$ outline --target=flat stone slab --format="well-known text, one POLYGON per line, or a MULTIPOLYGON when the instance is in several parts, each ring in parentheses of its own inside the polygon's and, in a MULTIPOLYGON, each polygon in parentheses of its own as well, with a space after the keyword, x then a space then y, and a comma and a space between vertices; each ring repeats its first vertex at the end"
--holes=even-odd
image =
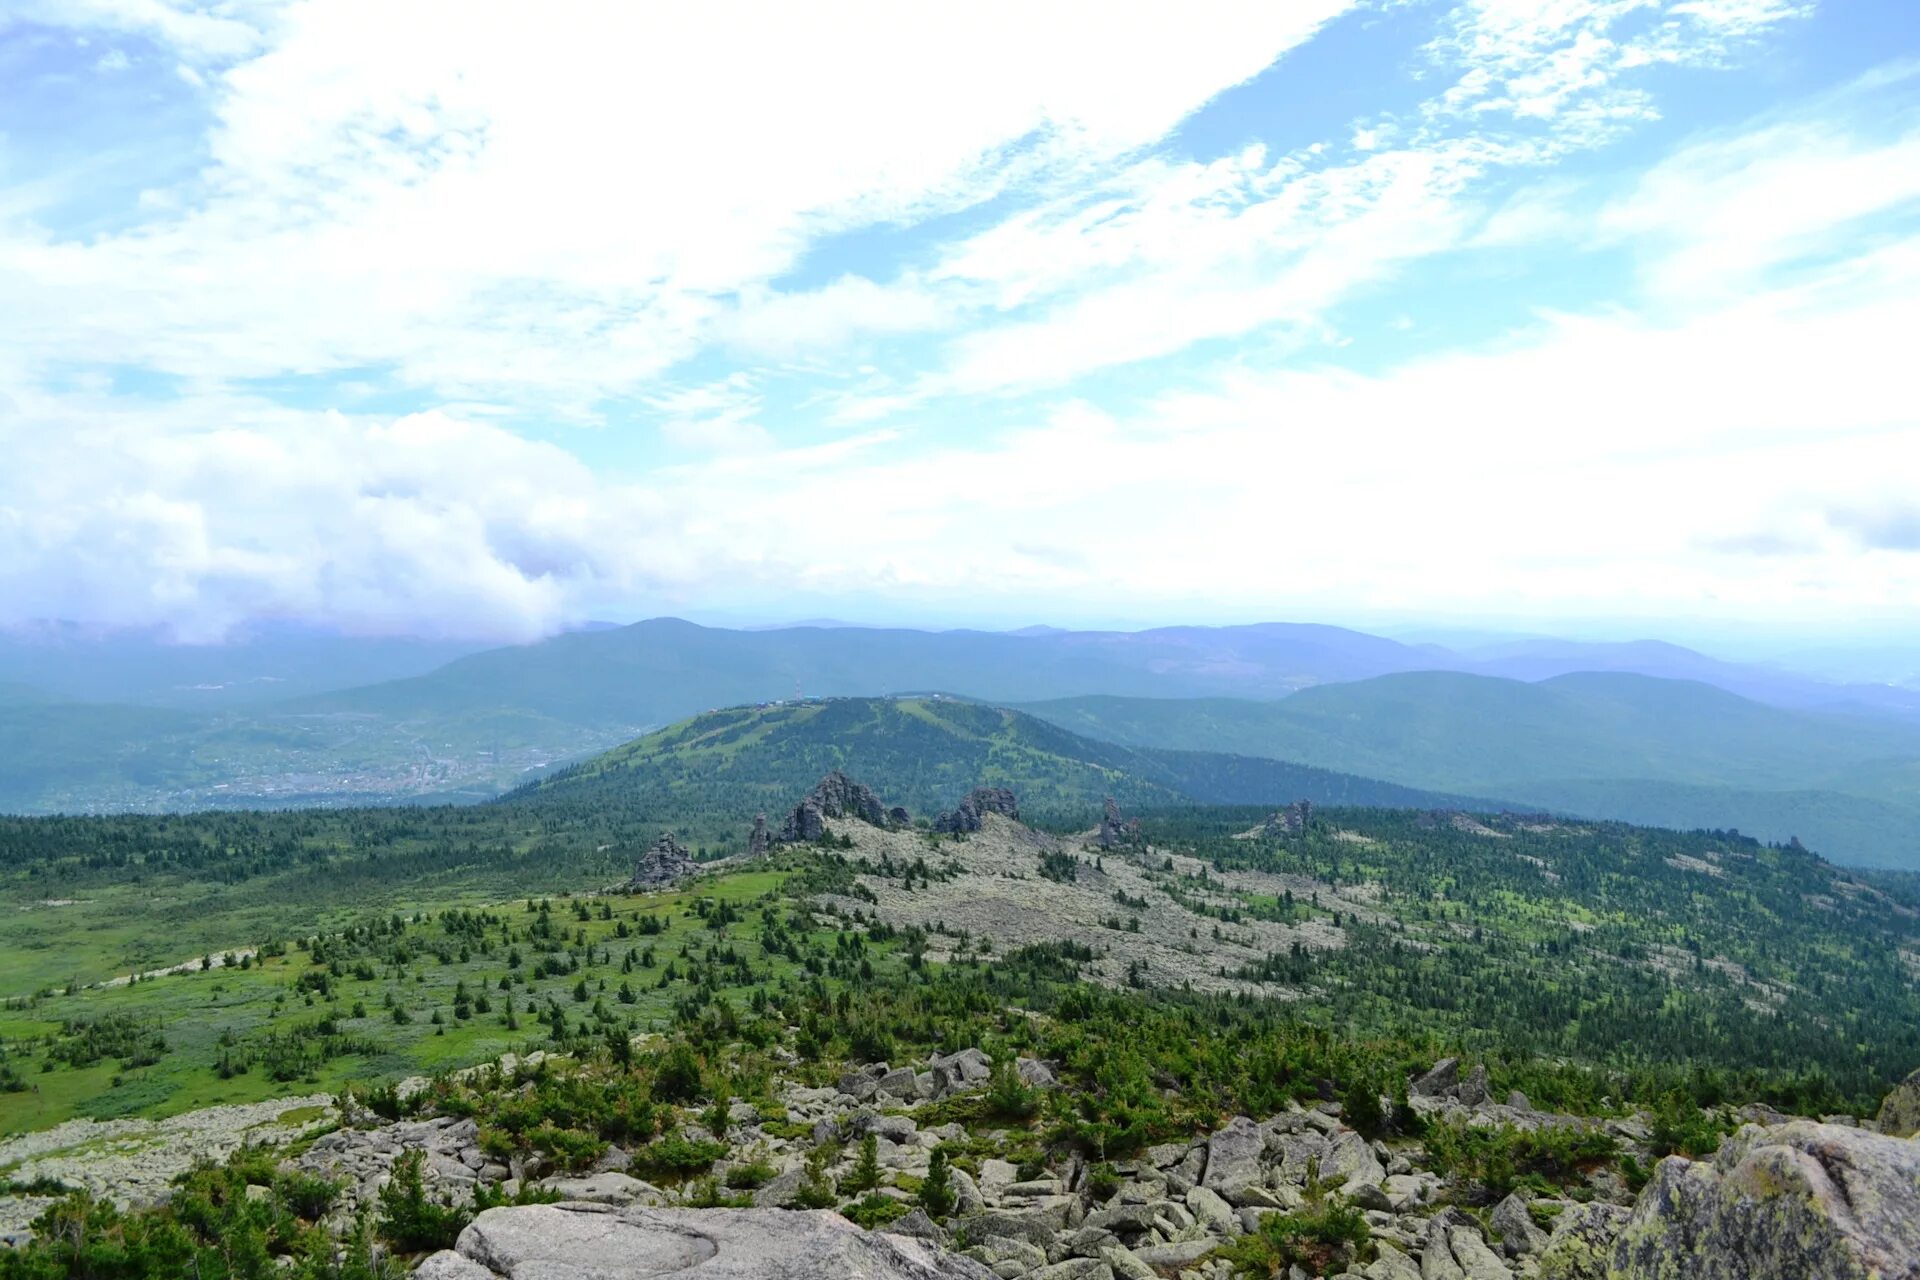
POLYGON ((428 1259, 433 1275, 470 1280, 486 1276, 512 1280, 840 1280, 992 1280, 992 1273, 969 1259, 947 1254, 924 1240, 863 1231, 837 1213, 752 1209, 622 1209, 600 1204, 570 1203, 494 1208, 479 1215, 460 1236, 455 1249, 428 1259))

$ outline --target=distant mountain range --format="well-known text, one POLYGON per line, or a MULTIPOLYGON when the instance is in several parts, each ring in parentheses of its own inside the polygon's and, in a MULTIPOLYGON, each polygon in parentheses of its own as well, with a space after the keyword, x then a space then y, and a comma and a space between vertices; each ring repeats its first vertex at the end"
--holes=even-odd
POLYGON ((1770 707, 1701 683, 1618 673, 1576 673, 1534 683, 1449 672, 1422 672, 1316 687, 1277 702, 1094 697, 1025 704, 1023 709, 1087 736, 1137 745, 1212 749, 1302 762, 1423 787, 1510 798, 1532 806, 1678 828, 1732 828, 1775 841, 1795 836, 1845 862, 1920 866, 1920 727, 1901 721, 1770 707))
POLYGON ((1729 827, 1777 840, 1794 834, 1838 861, 1920 866, 1920 694, 1897 686, 1824 683, 1805 675, 1722 661, 1670 644, 1520 640, 1457 650, 1306 623, 1082 633, 1035 626, 1016 633, 812 626, 745 631, 658 619, 625 627, 595 626, 529 645, 489 649, 269 631, 233 648, 170 647, 149 636, 94 637, 71 627, 0 637, 0 809, 31 812, 478 799, 703 711, 805 698, 941 693, 1027 709, 1086 738, 1137 749, 1190 751, 1306 765, 1409 788, 1669 825, 1729 827))

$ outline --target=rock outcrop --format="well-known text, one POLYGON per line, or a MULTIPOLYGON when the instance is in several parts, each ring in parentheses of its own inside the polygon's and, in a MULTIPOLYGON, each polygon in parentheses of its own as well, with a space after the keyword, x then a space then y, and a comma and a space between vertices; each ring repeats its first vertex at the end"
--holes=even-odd
POLYGON ((1853 1127, 1798 1121, 1781 1126, 1747 1126, 1725 1142, 1711 1160, 1694 1162, 1673 1156, 1661 1161, 1614 1247, 1609 1278, 1628 1280, 1920 1280, 1920 1142, 1881 1135, 1853 1127))
POLYGON ((634 887, 651 888, 672 884, 694 873, 699 867, 685 848, 679 845, 671 833, 663 833, 650 848, 641 854, 629 883, 634 887))
POLYGON ((1262 834, 1283 837, 1298 835, 1306 831, 1311 822, 1313 807, 1310 801, 1302 799, 1274 813, 1263 823, 1262 834))
POLYGON ((431 1280, 801 1280, 993 1280, 995 1274, 973 1260, 948 1254, 928 1241, 907 1236, 863 1231, 835 1212, 764 1209, 619 1209, 599 1204, 563 1203, 487 1209, 461 1233, 455 1248, 430 1256, 415 1274, 431 1280))
POLYGON ((1886 1095, 1879 1110, 1876 1123, 1880 1132, 1892 1137, 1913 1137, 1920 1132, 1920 1070, 1915 1070, 1886 1095))
POLYGON ((1470 1108, 1484 1106, 1490 1099, 1488 1077, 1485 1065, 1476 1065, 1465 1078, 1461 1078, 1459 1059, 1445 1057, 1429 1071, 1409 1083, 1409 1099, 1418 1110, 1422 1101, 1455 1103, 1470 1108))
POLYGON ((1137 844, 1140 837, 1140 825, 1138 819, 1123 818, 1119 805, 1113 797, 1109 796, 1104 799, 1103 814, 1096 836, 1096 843, 1103 851, 1137 844))
POLYGON ((766 814, 757 814, 748 838, 747 855, 754 858, 763 856, 769 852, 773 836, 768 826, 766 814))
POLYGON ((826 775, 789 814, 782 828, 781 839, 788 842, 812 842, 826 833, 825 819, 855 818, 884 829, 904 825, 909 819, 904 809, 889 810, 872 790, 836 769, 826 775))
POLYGON ((996 813, 1015 821, 1020 819, 1017 797, 1010 789, 999 787, 977 787, 969 792, 954 811, 941 813, 933 823, 934 831, 944 833, 967 833, 980 831, 985 813, 996 813))

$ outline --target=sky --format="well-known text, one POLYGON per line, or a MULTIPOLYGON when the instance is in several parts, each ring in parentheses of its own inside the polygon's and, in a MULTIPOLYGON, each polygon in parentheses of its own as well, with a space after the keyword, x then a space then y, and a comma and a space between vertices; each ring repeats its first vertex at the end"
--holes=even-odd
POLYGON ((1295 619, 1381 626, 1703 628, 1779 636, 1920 634, 1920 11, 1908 0, 1291 0, 1250 4, 694 5, 0 0, 0 625, 53 617, 213 640, 266 620, 367 632, 525 640, 597 617, 1069 624, 1295 619))

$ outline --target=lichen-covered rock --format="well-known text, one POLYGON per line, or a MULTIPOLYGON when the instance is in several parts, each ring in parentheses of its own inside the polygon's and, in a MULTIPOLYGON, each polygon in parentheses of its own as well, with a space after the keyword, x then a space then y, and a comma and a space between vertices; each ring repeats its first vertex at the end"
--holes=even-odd
POLYGON ((1344 1190, 1350 1195, 1362 1185, 1380 1186, 1385 1176, 1384 1170, 1373 1150, 1360 1134, 1350 1131, 1333 1140, 1319 1165, 1319 1176, 1329 1183, 1340 1182, 1345 1184, 1344 1190))
POLYGON ((495 1208, 480 1214, 461 1235, 454 1251, 427 1260, 445 1280, 544 1280, 561 1277, 601 1280, 842 1280, 990 1280, 992 1273, 969 1259, 949 1255, 930 1242, 897 1235, 865 1232, 835 1213, 759 1209, 614 1209, 601 1205, 559 1204, 495 1208), (455 1258, 474 1265, 461 1269, 455 1258))
POLYGON ((1630 1211, 1625 1207, 1602 1203, 1572 1204, 1558 1214, 1540 1254, 1538 1280, 1606 1280, 1614 1246, 1630 1211))
POLYGON ((1748 1126, 1724 1143, 1711 1161, 1663 1160, 1641 1195, 1615 1247, 1608 1277, 1618 1280, 1920 1280, 1920 1143, 1852 1128, 1801 1121, 1779 1126, 1748 1126))
POLYGON ((1920 1070, 1915 1070, 1885 1096, 1877 1117, 1877 1127, 1882 1134, 1895 1137, 1914 1137, 1920 1130, 1920 1070))

